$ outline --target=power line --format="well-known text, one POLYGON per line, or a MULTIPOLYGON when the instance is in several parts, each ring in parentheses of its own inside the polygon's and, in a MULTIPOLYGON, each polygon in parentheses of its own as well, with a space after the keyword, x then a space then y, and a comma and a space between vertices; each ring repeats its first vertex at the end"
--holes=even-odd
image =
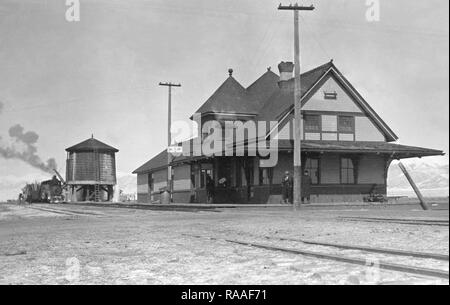
POLYGON ((329 59, 334 57, 330 55, 323 46, 315 32, 303 16, 300 16, 302 20, 302 21, 305 25, 306 28, 307 26, 310 30, 309 32, 311 35, 312 39, 316 41, 317 44, 322 51, 328 60, 329 59))
MULTIPOLYGON (((98 94, 94 94, 91 96, 81 97, 77 97, 66 100, 62 102, 59 100, 39 104, 29 105, 22 107, 5 107, 4 112, 12 113, 25 110, 36 109, 43 107, 55 106, 56 105, 60 106, 74 103, 78 103, 81 101, 85 102, 89 102, 94 98, 95 98, 120 95, 125 94, 130 94, 124 90, 118 90, 114 91, 106 92, 98 94)), ((150 90, 149 88, 144 86, 138 87, 132 87, 125 89, 128 91, 132 90, 135 91, 146 91, 150 90)), ((3 98, 5 106, 13 103, 3 98)))

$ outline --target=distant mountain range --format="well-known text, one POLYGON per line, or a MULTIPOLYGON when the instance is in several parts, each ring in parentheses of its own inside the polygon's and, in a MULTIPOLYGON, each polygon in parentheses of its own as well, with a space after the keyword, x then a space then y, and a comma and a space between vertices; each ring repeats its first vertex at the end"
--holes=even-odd
MULTIPOLYGON (((449 164, 440 164, 432 162, 428 162, 425 160, 413 160, 415 161, 404 162, 410 174, 424 196, 433 197, 449 196, 449 164)), ((388 178, 388 195, 399 195, 414 196, 414 193, 406 178, 396 163, 393 163, 389 169, 388 178)))
POLYGON ((120 174, 119 172, 117 180, 117 186, 118 186, 120 190, 122 190, 124 194, 133 194, 137 193, 137 177, 136 175, 128 174, 120 174))

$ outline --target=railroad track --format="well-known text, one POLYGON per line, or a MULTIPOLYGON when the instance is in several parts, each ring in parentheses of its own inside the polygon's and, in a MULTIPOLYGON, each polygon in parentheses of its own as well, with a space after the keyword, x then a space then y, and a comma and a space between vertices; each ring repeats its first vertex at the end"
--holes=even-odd
POLYGON ((410 251, 391 249, 371 247, 359 246, 330 243, 320 242, 290 238, 282 238, 284 237, 276 238, 266 237, 266 239, 276 239, 284 241, 291 241, 300 242, 305 244, 337 248, 341 249, 354 250, 358 250, 367 252, 384 254, 400 256, 405 256, 421 258, 429 259, 433 259, 443 261, 449 261, 449 255, 421 252, 410 251))
POLYGON ((413 225, 418 225, 439 226, 449 226, 449 220, 441 219, 443 220, 433 219, 418 219, 384 218, 361 217, 338 217, 338 220, 347 221, 369 222, 386 223, 404 224, 413 225))
POLYGON ((94 213, 82 211, 76 211, 64 209, 59 209, 55 208, 45 207, 27 206, 30 208, 36 210, 59 214, 70 216, 104 216, 104 214, 94 213))
POLYGON ((119 203, 121 204, 113 203, 100 203, 90 202, 88 203, 72 203, 72 205, 82 206, 111 208, 132 209, 141 210, 164 211, 188 212, 192 213, 206 211, 211 212, 215 212, 220 213, 218 212, 222 212, 215 207, 207 207, 209 206, 202 207, 198 207, 200 206, 195 207, 171 205, 164 206, 158 205, 136 204, 127 204, 119 203))
POLYGON ((410 274, 426 276, 444 279, 449 279, 449 273, 447 270, 427 268, 417 266, 400 264, 383 260, 391 256, 420 259, 423 260, 432 260, 440 262, 449 262, 449 256, 441 254, 416 252, 400 250, 378 248, 357 246, 332 243, 327 243, 288 238, 264 236, 256 236, 262 239, 294 242, 303 245, 303 249, 298 246, 292 247, 283 247, 276 245, 257 242, 218 237, 213 237, 188 234, 183 234, 185 236, 216 241, 224 241, 230 243, 273 251, 295 254, 310 257, 357 265, 364 266, 368 266, 374 262, 364 257, 368 254, 378 254, 382 255, 382 259, 377 259, 377 266, 381 269, 406 273, 410 274), (305 249, 304 245, 320 247, 321 251, 314 251, 310 249, 305 249), (353 256, 346 256, 345 250, 353 250, 353 256), (332 248, 337 249, 342 252, 336 252, 336 250, 329 250, 332 248), (328 251, 322 251, 325 247, 328 251), (357 251, 357 256, 354 255, 357 251))

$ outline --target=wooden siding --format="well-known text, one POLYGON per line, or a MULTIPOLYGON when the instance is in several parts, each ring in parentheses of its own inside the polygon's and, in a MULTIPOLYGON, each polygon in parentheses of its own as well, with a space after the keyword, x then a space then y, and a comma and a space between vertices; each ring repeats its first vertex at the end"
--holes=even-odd
POLYGON ((73 181, 73 170, 74 162, 73 157, 71 154, 70 156, 66 161, 66 181, 73 181))
POLYGON ((189 190, 191 189, 191 169, 190 165, 182 165, 184 166, 180 166, 174 167, 174 176, 173 187, 174 191, 189 190))
POLYGON ((321 116, 322 122, 322 131, 326 131, 337 132, 337 116, 333 115, 323 115, 321 116))
MULTIPOLYGON (((368 184, 346 185, 316 185, 312 186, 312 193, 318 195, 367 195, 372 191, 374 187, 373 182, 368 184)), ((375 187, 375 192, 383 194, 386 194, 386 186, 383 184, 377 184, 376 189, 375 187)))
POLYGON ((321 164, 320 172, 321 180, 321 184, 339 184, 340 182, 340 160, 339 155, 331 154, 324 154, 320 159, 320 166, 321 164))
POLYGON ((336 141, 338 140, 338 136, 337 133, 323 133, 322 136, 322 140, 327 141, 336 141))
POLYGON ((355 102, 344 90, 334 79, 335 78, 330 77, 322 86, 306 103, 302 108, 302 110, 325 111, 355 112, 362 112, 358 105, 355 102), (324 99, 324 92, 337 92, 337 100, 324 99))
POLYGON ((193 201, 192 195, 190 191, 174 191, 173 194, 173 201, 176 203, 192 203, 193 201))
POLYGON ((155 192, 159 192, 160 189, 166 187, 167 187, 167 169, 162 169, 164 170, 157 171, 153 173, 154 191, 155 192))
POLYGON ((339 141, 355 141, 355 135, 353 134, 348 134, 340 133, 339 136, 339 141))
MULTIPOLYGON (((372 191, 381 194, 386 194, 386 185, 379 185, 374 189, 374 184, 360 184, 358 185, 313 185, 311 189, 311 200, 313 203, 358 202, 362 202, 364 197, 368 195, 372 191)), ((218 204, 225 203, 239 203, 243 204, 248 203, 254 204, 281 203, 281 198, 282 188, 281 184, 273 184, 275 185, 251 186, 251 196, 247 197, 247 187, 235 187, 231 188, 217 189, 215 194, 214 203, 218 204)), ((187 202, 188 198, 192 198, 190 193, 185 192, 174 193, 175 202, 187 202)), ((195 201, 201 203, 206 203, 206 191, 203 189, 198 189, 195 191, 197 200, 195 201)))
POLYGON ((147 194, 149 193, 148 174, 138 174, 137 177, 137 193, 140 194, 147 194))
POLYGON ((359 161, 358 183, 365 184, 385 184, 385 174, 386 160, 381 156, 376 156, 362 155, 359 161))
POLYGON ((292 131, 291 124, 292 126, 292 121, 288 121, 290 122, 284 126, 277 134, 275 137, 275 139, 280 140, 287 140, 292 139, 292 131))
POLYGON ((321 140, 321 134, 319 133, 305 133, 305 140, 321 140))
POLYGON ((373 123, 368 117, 356 117, 355 120, 355 133, 356 141, 378 141, 382 142, 386 141, 384 136, 381 132, 373 123))
POLYGON ((67 160, 67 172, 66 176, 68 182, 75 181, 93 181, 108 184, 116 184, 116 174, 115 157, 113 153, 98 153, 98 157, 97 161, 94 152, 77 152, 70 154, 67 160), (98 168, 98 174, 96 171, 98 168))
POLYGON ((150 203, 151 201, 150 195, 147 193, 148 194, 142 193, 138 193, 137 196, 137 202, 140 203, 150 203))

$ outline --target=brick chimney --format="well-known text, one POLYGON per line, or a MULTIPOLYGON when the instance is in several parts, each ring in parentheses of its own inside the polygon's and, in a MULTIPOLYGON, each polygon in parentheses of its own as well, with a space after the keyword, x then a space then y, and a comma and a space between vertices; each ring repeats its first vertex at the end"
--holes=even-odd
POLYGON ((285 86, 287 82, 288 81, 293 78, 294 64, 291 62, 281 62, 278 66, 278 67, 280 74, 280 79, 278 83, 279 87, 282 88, 287 86, 285 86))

